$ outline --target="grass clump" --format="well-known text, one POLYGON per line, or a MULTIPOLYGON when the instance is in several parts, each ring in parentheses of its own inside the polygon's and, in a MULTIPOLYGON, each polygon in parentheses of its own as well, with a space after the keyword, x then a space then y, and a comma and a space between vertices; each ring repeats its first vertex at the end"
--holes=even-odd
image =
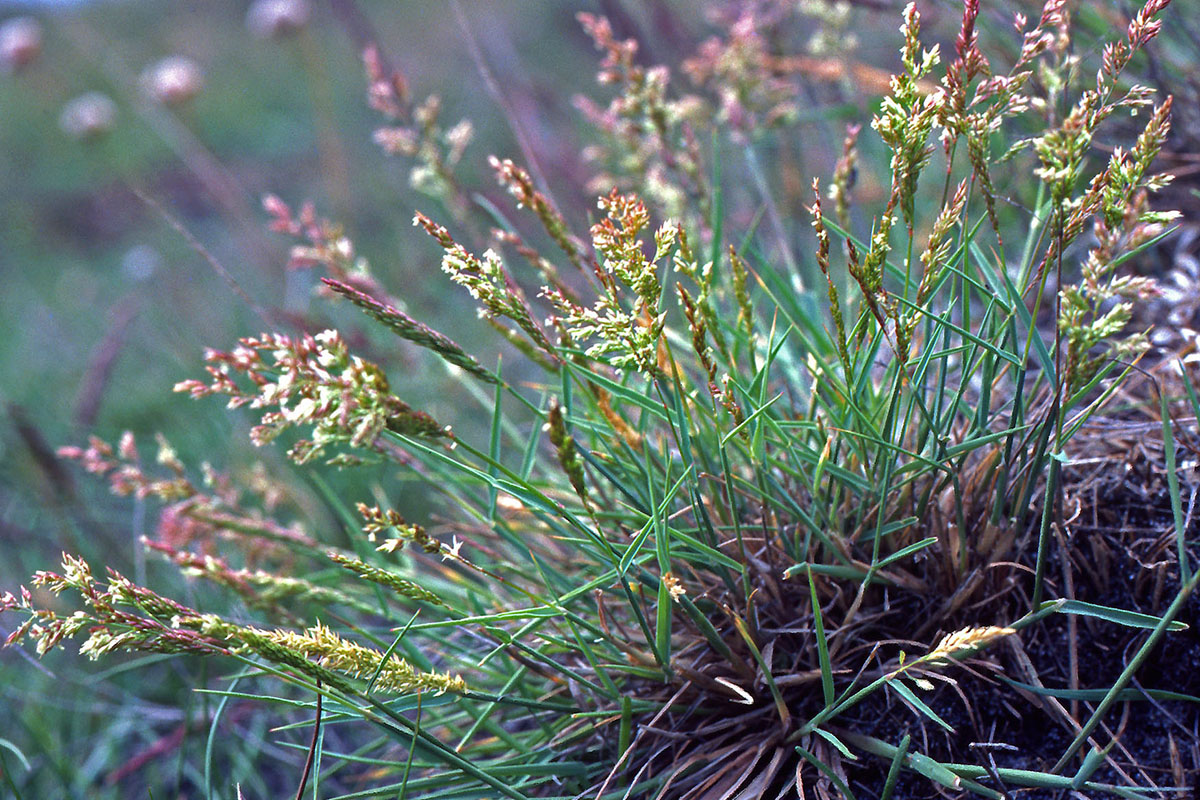
MULTIPOLYGON (((121 650, 221 655, 316 695, 309 772, 347 796, 685 798, 915 796, 943 789, 999 798, 1017 790, 1109 792, 1135 798, 1160 789, 1105 724, 1110 706, 1130 699, 1136 673, 1170 630, 1195 588, 1177 482, 1170 485, 1176 547, 1167 607, 1159 613, 1081 600, 1073 585, 1069 480, 1095 420, 1129 381, 1148 340, 1129 321, 1154 284, 1123 269, 1129 259, 1162 237, 1174 215, 1151 209, 1149 195, 1168 181, 1151 166, 1169 131, 1171 103, 1122 78, 1131 60, 1158 32, 1163 0, 1149 0, 1104 49, 1094 84, 1081 80, 1066 3, 1047 0, 1036 21, 1018 17, 1014 54, 1002 64, 982 48, 978 2, 966 0, 951 53, 925 43, 916 5, 903 10, 899 68, 870 125, 888 157, 879 207, 858 208, 853 176, 869 168, 862 129, 852 125, 828 186, 814 179, 806 208, 816 238, 802 249, 726 218, 727 164, 744 163, 753 184, 770 137, 785 135, 799 108, 781 75, 811 61, 772 55, 753 17, 745 17, 688 63, 702 93, 677 96, 665 68, 640 66, 636 46, 599 17, 580 18, 604 56, 600 78, 617 93, 607 108, 581 104, 600 130, 595 221, 584 234, 521 165, 493 158, 496 177, 540 232, 473 198, 454 174, 469 128, 440 129, 434 103, 413 104, 405 81, 367 52, 372 104, 396 123, 378 136, 387 150, 416 160, 414 180, 441 209, 414 217, 442 252, 442 269, 526 363, 492 368, 410 315, 375 279, 338 227, 269 199, 275 229, 301 237, 294 262, 325 271, 323 287, 442 362, 491 418, 487 441, 474 443, 395 396, 382 369, 353 353, 340 333, 264 334, 206 354, 208 377, 175 388, 255 413, 254 442, 288 441, 294 463, 386 464, 402 473, 350 497, 313 478, 325 508, 352 534, 336 545, 321 539, 319 519, 283 513, 271 475, 243 493, 209 469, 198 484, 163 442, 156 469, 143 467, 133 439, 67 451, 119 491, 162 500, 164 521, 149 545, 190 573, 221 585, 272 620, 253 624, 187 606, 65 555, 62 572, 38 572, 35 587, 81 597, 80 610, 64 615, 28 591, 5 596, 4 609, 29 614, 9 643, 32 637, 42 652, 77 634, 89 656, 121 650), (1146 631, 1104 685, 1081 688, 1078 667, 1056 673, 1042 656, 1056 643, 1078 654, 1079 621, 1146 631), (1093 144, 1108 117, 1149 107, 1142 133, 1096 167, 1093 144), (1018 731, 1022 707, 1049 714, 1063 741, 1009 742, 990 736, 1018 731), (415 484, 437 501, 437 527, 409 522, 392 504, 415 484), (353 721, 380 734, 338 751, 320 745, 322 729, 353 721), (356 792, 337 776, 358 771, 370 785, 356 792), (710 144, 697 131, 719 120, 710 144)), ((767 219, 782 213, 769 194, 754 203, 767 219)))

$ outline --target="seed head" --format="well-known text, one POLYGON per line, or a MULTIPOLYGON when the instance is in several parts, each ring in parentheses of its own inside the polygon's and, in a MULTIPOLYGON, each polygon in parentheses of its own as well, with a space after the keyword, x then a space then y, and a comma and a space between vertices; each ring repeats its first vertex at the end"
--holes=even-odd
POLYGON ((306 0, 255 0, 248 9, 245 23, 248 30, 256 37, 262 39, 282 39, 291 37, 299 33, 309 22, 311 15, 311 4, 306 0))
POLYGON ((72 138, 82 141, 92 141, 100 138, 112 131, 116 124, 117 112, 116 104, 106 95, 100 92, 89 92, 73 99, 64 105, 59 117, 59 126, 62 131, 72 138))
POLYGON ((680 602, 680 598, 686 596, 687 592, 679 578, 672 573, 668 572, 663 574, 662 579, 666 586, 671 598, 675 602, 680 602))
POLYGON ((930 661, 941 661, 960 654, 968 654, 998 639, 1014 634, 1015 630, 1009 627, 985 626, 986 627, 967 628, 948 634, 942 638, 938 644, 925 658, 930 661))
POLYGON ((29 65, 39 56, 42 48, 42 29, 40 23, 32 17, 22 16, 10 18, 0 25, 0 72, 14 73, 29 65))
POLYGON ((146 68, 141 77, 141 87, 148 97, 166 106, 178 106, 190 101, 202 90, 204 83, 203 71, 199 64, 185 56, 169 56, 146 68))

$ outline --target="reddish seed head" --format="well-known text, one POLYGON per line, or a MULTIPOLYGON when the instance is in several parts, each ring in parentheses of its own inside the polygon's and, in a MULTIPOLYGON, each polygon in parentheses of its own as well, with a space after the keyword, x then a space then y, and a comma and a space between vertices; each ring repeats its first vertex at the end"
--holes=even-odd
POLYGON ((14 73, 27 66, 39 56, 42 46, 42 28, 38 21, 30 17, 13 17, 0 24, 0 71, 14 73))
POLYGON ((297 35, 307 24, 311 16, 311 7, 307 0, 256 0, 248 9, 246 17, 246 25, 252 34, 261 39, 281 39, 297 35))
POLYGON ((141 83, 143 91, 152 99, 166 106, 176 106, 188 102, 200 92, 204 84, 203 69, 193 60, 184 56, 172 56, 163 59, 147 68, 142 74, 141 83))
POLYGON ((59 126, 68 136, 83 141, 95 140, 110 132, 115 127, 117 114, 116 104, 105 94, 98 92, 89 92, 75 98, 64 105, 59 118, 59 126))

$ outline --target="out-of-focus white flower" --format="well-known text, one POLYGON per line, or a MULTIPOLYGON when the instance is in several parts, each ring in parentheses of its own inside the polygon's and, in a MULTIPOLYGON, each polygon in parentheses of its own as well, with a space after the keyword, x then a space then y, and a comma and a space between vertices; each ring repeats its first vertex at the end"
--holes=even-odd
POLYGON ((37 58, 42 48, 42 27, 36 19, 26 16, 12 17, 0 24, 0 72, 16 72, 29 64, 37 58))
POLYGON ((98 138, 108 133, 115 127, 117 114, 116 104, 106 95, 100 92, 89 92, 73 99, 64 105, 59 117, 59 126, 62 131, 73 138, 81 140, 90 140, 98 138))
POLYGON ((175 106, 185 103, 193 98, 202 90, 204 83, 203 71, 199 64, 185 56, 169 56, 144 69, 141 78, 141 85, 144 92, 152 99, 167 106, 175 106))
POLYGON ((252 34, 261 39, 278 39, 295 35, 307 25, 311 15, 311 6, 308 0, 256 0, 249 7, 246 17, 246 25, 252 34))

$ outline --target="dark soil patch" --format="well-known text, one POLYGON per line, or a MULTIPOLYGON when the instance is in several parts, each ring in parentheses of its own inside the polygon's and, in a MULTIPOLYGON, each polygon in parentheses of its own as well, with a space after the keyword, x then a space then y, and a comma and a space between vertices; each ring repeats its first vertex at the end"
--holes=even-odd
MULTIPOLYGON (((922 718, 890 692, 878 693, 841 721, 844 727, 897 745, 906 733, 912 737, 912 749, 941 761, 1048 772, 1073 740, 1077 723, 1087 721, 1099 698, 1090 696, 1058 700, 1004 685, 998 676, 1051 689, 1108 690, 1150 633, 1091 618, 1054 615, 964 667, 947 669, 957 685, 941 685, 921 698, 955 730, 952 734, 922 718)), ((1172 512, 1162 468, 1161 438, 1138 423, 1124 423, 1094 440, 1097 456, 1067 470, 1063 533, 1051 548, 1047 572, 1052 595, 1160 616, 1178 592, 1179 574, 1172 512)), ((1107 761, 1090 779, 1098 783, 1145 787, 1153 797, 1200 797, 1200 702, 1139 700, 1116 703, 1092 738, 1102 747, 1114 742, 1107 761)), ((1200 697, 1200 597, 1192 595, 1179 619, 1190 626, 1185 632, 1168 632, 1133 678, 1129 688, 1167 691, 1200 697)), ((877 760, 845 765, 851 786, 859 797, 878 797, 884 785, 877 760)), ((893 797, 908 799, 957 795, 914 773, 902 773, 893 797)), ((979 782, 1017 798, 1097 797, 1094 791, 1024 789, 986 777, 979 782)), ((993 624, 1020 614, 1014 602, 984 611, 993 624)), ((1029 574, 1014 566, 1009 578, 1030 586, 1029 574)), ((1184 510, 1188 510, 1191 492, 1181 473, 1184 510)), ((1065 771, 1069 776, 1079 765, 1078 757, 1065 771)), ((1190 456, 1181 446, 1180 461, 1190 456)))

